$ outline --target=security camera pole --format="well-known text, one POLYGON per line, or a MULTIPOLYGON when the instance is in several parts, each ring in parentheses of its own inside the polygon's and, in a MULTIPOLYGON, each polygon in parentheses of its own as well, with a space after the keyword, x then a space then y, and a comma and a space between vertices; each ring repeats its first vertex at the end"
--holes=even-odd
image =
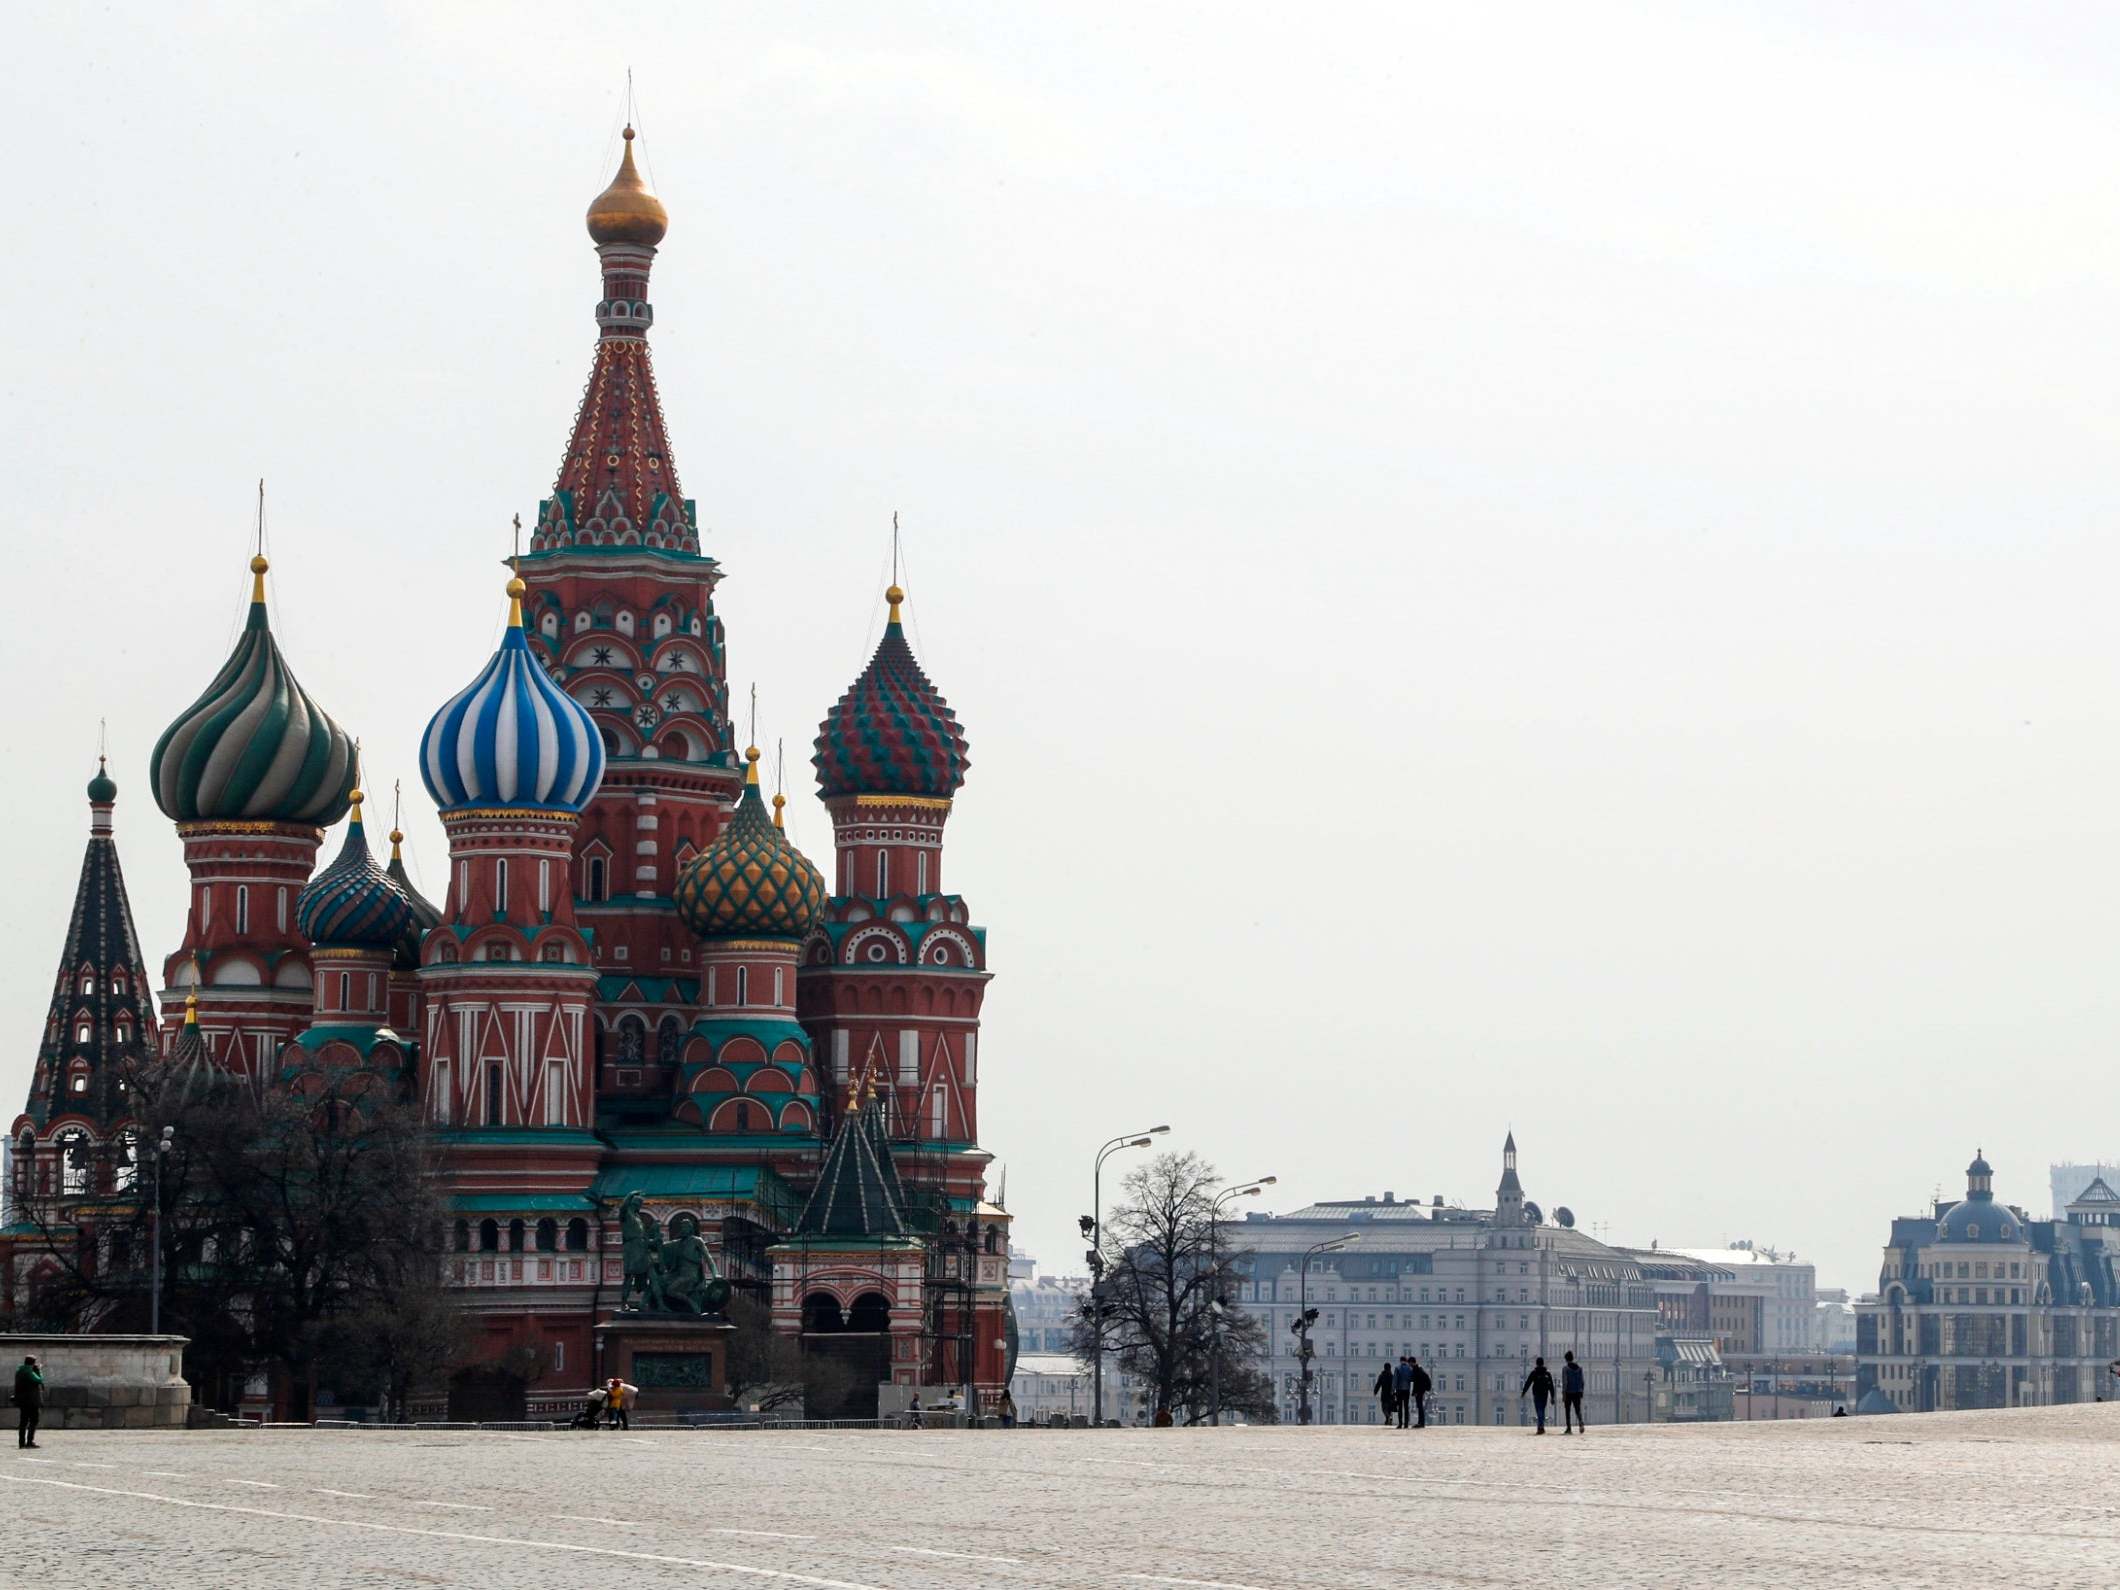
POLYGON ((1311 1391, 1313 1350, 1308 1335, 1318 1313, 1307 1305, 1307 1271, 1311 1258, 1322 1253, 1339 1252, 1361 1241, 1361 1233, 1348 1233, 1314 1245, 1305 1252, 1299 1270, 1299 1312, 1293 1328, 1299 1339, 1300 1384, 1299 1423, 1308 1426, 1312 1421, 1311 1391))

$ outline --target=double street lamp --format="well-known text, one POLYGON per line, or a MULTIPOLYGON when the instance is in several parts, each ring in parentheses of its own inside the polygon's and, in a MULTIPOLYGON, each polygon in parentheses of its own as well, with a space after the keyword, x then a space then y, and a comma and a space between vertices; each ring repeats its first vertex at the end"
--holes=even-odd
POLYGON ((1330 1238, 1305 1250, 1299 1270, 1299 1312, 1293 1328, 1299 1340, 1300 1387, 1299 1424, 1308 1425, 1312 1422, 1311 1394, 1313 1349, 1308 1338, 1317 1313, 1307 1306, 1307 1269, 1312 1258, 1323 1253, 1337 1253, 1360 1242, 1362 1234, 1356 1232, 1330 1238))
POLYGON ((1091 1286, 1088 1304, 1093 1332, 1093 1425, 1103 1424, 1102 1373, 1104 1322, 1102 1287, 1104 1260, 1101 1251, 1101 1168, 1106 1158, 1121 1149, 1151 1147, 1153 1137, 1170 1133, 1171 1127, 1166 1124, 1141 1131, 1122 1134, 1102 1145, 1097 1153, 1093 1173, 1093 1211, 1079 1222, 1083 1234, 1090 1242, 1087 1258, 1091 1274, 1091 1286))
POLYGON ((1259 1195, 1265 1187, 1276 1184, 1277 1177, 1269 1175, 1225 1190, 1213 1199, 1210 1212, 1210 1282, 1212 1293, 1210 1304, 1211 1423, 1219 1428, 1221 1407, 1220 1371, 1221 1367, 1220 1332, 1224 1309, 1218 1250, 1219 1217, 1223 1204, 1238 1197, 1259 1195))

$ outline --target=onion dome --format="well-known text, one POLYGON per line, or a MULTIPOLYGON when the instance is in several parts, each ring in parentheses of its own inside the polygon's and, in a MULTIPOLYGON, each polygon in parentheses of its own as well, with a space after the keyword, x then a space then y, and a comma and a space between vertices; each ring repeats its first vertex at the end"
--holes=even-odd
POLYGON ((651 248, 660 243, 668 230, 668 211, 636 169, 633 148, 635 130, 628 124, 624 130, 624 149, 621 166, 609 186, 593 200, 586 214, 587 231, 596 245, 627 244, 651 248))
POLYGON ((150 772, 156 803, 167 816, 179 822, 253 820, 328 826, 344 814, 355 779, 353 740, 306 695, 292 675, 270 632, 264 594, 265 557, 251 560, 254 583, 247 624, 235 648, 208 690, 161 736, 151 755, 150 772))
POLYGON ((792 845, 767 814, 758 781, 756 747, 747 750, 749 765, 744 792, 728 825, 718 837, 681 869, 673 893, 680 916, 701 938, 752 937, 802 940, 820 920, 826 899, 825 883, 817 868, 792 845))
POLYGON ((89 782, 86 788, 87 798, 92 805, 112 805, 117 797, 117 785, 108 777, 106 758, 99 757, 99 771, 89 782))
POLYGON ((164 1101, 186 1102, 201 1098, 215 1088, 218 1078, 198 1022, 196 985, 187 990, 184 1021, 170 1047, 166 1061, 164 1101))
POLYGON ((873 659, 821 724, 813 759, 825 798, 857 794, 877 794, 948 799, 962 785, 968 765, 968 743, 953 711, 922 671, 904 637, 899 609, 905 592, 895 584, 886 592, 890 606, 886 631, 873 659))
POLYGON ((361 814, 362 796, 357 789, 351 797, 351 817, 339 856, 304 887, 296 904, 296 924, 303 937, 314 945, 381 950, 394 949, 412 924, 412 906, 368 851, 361 814))
POLYGON ((440 923, 441 911, 419 893, 411 881, 402 859, 403 832, 394 827, 390 834, 391 859, 385 871, 387 876, 411 907, 412 925, 398 941, 393 958, 393 966, 399 970, 412 970, 418 966, 421 946, 426 933, 440 923))
POLYGON ((508 583, 510 618, 501 646, 484 670, 433 717, 421 738, 421 773, 427 789, 443 812, 466 808, 525 808, 577 813, 594 796, 603 775, 605 754, 601 735, 588 710, 569 697, 551 680, 528 647, 522 624, 521 599, 526 587, 518 577, 508 583))

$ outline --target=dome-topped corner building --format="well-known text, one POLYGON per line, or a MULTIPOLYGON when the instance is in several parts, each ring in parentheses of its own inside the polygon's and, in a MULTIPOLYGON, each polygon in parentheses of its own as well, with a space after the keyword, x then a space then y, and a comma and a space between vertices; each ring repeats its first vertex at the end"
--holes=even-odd
POLYGON ((2028 1239, 2025 1219, 2015 1211, 1994 1201, 1992 1168, 1978 1150, 1967 1168, 1967 1197, 1951 1206, 1938 1223, 1938 1240, 1955 1243, 2024 1244, 2028 1239))
POLYGON ((251 559, 252 585, 246 621, 234 648, 210 685, 162 734, 149 756, 150 785, 158 806, 177 824, 193 884, 184 940, 164 962, 163 1011, 169 1039, 176 1037, 176 1015, 196 981, 199 1027, 214 1064, 235 1072, 268 1071, 277 1049, 309 1024, 313 1005, 309 946, 295 922, 295 902, 309 881, 325 829, 348 810, 356 778, 355 741, 308 694, 294 676, 271 629, 264 586, 269 564, 262 554, 251 559))

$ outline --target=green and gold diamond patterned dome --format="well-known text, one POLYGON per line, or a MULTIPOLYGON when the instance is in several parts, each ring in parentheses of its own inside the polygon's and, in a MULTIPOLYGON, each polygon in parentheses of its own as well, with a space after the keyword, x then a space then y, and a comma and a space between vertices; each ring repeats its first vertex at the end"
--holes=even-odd
POLYGON ((802 940, 821 919, 827 889, 819 870, 790 843, 767 814, 758 783, 758 750, 754 747, 745 752, 749 763, 745 789, 730 823, 718 837, 679 873, 675 891, 676 906, 688 926, 702 938, 768 938, 802 940))

